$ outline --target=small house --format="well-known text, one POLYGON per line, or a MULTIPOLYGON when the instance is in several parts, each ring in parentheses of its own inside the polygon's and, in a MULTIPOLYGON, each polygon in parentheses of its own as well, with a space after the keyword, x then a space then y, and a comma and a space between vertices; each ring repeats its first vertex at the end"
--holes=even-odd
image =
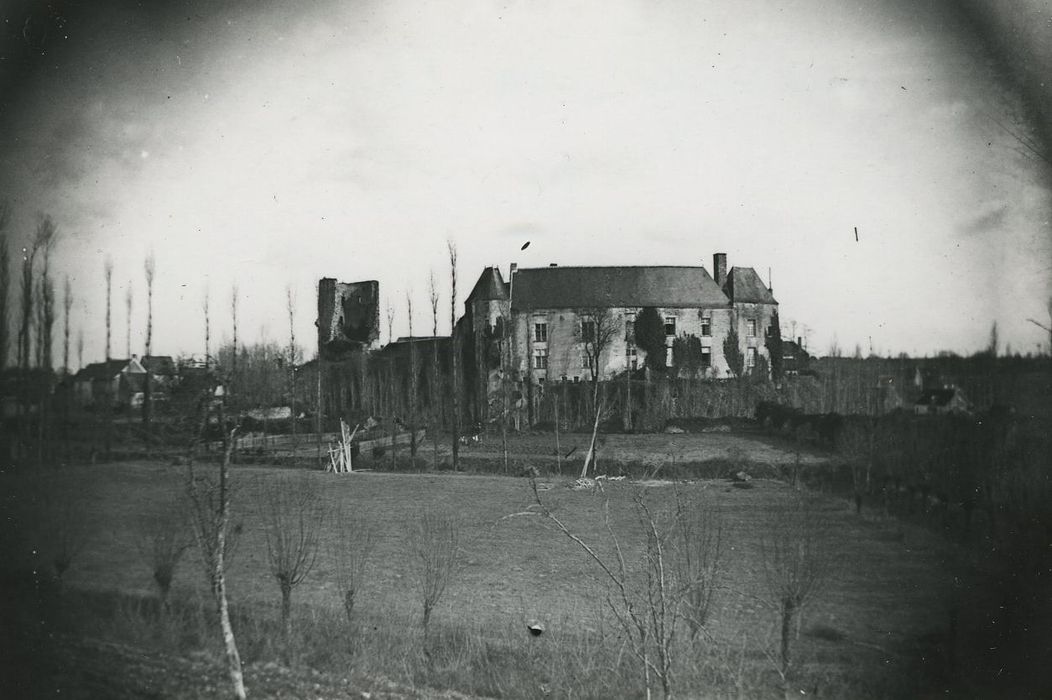
POLYGON ((972 409, 971 405, 959 388, 951 386, 938 389, 929 389, 924 391, 914 404, 914 412, 918 415, 939 415, 959 413, 970 413, 972 409))

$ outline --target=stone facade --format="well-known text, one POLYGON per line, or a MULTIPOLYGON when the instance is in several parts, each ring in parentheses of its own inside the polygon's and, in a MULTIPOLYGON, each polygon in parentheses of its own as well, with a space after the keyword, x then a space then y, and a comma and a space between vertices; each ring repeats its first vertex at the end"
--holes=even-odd
POLYGON ((715 379, 733 376, 722 347, 733 325, 736 329, 748 373, 760 356, 770 360, 764 339, 779 306, 770 288, 766 287, 752 268, 727 268, 725 254, 714 255, 715 278, 703 267, 559 267, 519 269, 512 265, 508 283, 497 267, 486 268, 466 301, 465 316, 458 325, 463 343, 470 343, 475 367, 473 392, 479 416, 489 413, 486 408, 505 380, 528 393, 534 385, 555 381, 590 381, 594 367, 587 338, 589 321, 598 313, 612 327, 612 334, 598 362, 599 375, 604 378, 644 367, 646 353, 633 342, 630 326, 644 307, 654 308, 666 326, 666 364, 671 364, 673 339, 693 335, 701 341, 703 369, 697 375, 715 379))

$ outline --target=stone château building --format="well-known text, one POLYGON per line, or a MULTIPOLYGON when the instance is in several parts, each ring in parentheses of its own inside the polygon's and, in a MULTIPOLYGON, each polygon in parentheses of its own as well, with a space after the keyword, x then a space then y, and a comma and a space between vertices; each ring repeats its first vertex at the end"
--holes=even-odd
POLYGON ((715 379, 733 376, 724 351, 724 341, 733 326, 737 331, 746 373, 751 372, 760 356, 770 360, 764 339, 779 305, 770 289, 751 266, 728 268, 726 254, 714 254, 712 275, 702 266, 547 267, 518 269, 513 263, 507 282, 498 267, 485 268, 465 302, 465 315, 458 324, 458 333, 474 359, 475 390, 483 395, 500 383, 502 366, 510 367, 510 379, 517 384, 590 380, 595 370, 603 378, 644 367, 647 352, 635 342, 634 322, 644 308, 654 308, 664 324, 666 365, 673 366, 672 347, 677 337, 694 336, 701 343, 697 374, 715 379), (596 359, 591 340, 598 325, 615 329, 596 359))

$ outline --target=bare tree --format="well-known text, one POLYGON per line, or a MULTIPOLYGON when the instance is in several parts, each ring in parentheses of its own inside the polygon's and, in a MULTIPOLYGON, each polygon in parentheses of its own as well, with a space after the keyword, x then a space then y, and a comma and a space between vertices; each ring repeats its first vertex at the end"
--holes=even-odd
POLYGON ((77 337, 78 369, 83 368, 84 339, 83 334, 83 330, 79 329, 78 328, 77 337))
POLYGON ((297 398, 297 352, 295 334, 294 298, 291 286, 287 284, 286 291, 286 300, 289 323, 288 367, 290 386, 290 398, 292 441, 292 457, 294 463, 297 456, 298 446, 298 424, 296 404, 297 398))
MULTIPOLYGON (((230 498, 229 469, 231 454, 236 437, 236 428, 226 436, 223 457, 220 463, 218 480, 196 475, 194 471, 193 450, 196 441, 192 442, 188 464, 187 492, 193 530, 214 602, 223 640, 228 672, 236 698, 244 700, 246 696, 240 657, 230 619, 226 587, 226 567, 230 534, 230 498)), ((202 428, 207 422, 207 408, 203 413, 202 428)))
POLYGON ((783 683, 787 685, 792 666, 792 626, 805 607, 827 585, 832 576, 833 554, 827 540, 829 527, 816 500, 804 494, 792 492, 788 503, 775 514, 761 543, 761 552, 769 603, 778 611, 780 626, 780 651, 777 667, 783 683))
POLYGON ((146 432, 146 438, 149 439, 152 409, 151 383, 152 371, 149 364, 152 353, 152 335, 153 331, 152 314, 152 303, 156 264, 154 253, 150 251, 144 262, 144 271, 147 294, 147 317, 144 362, 146 372, 144 376, 142 418, 143 427, 146 432))
POLYGON ((107 257, 104 263, 104 273, 106 289, 106 314, 105 319, 106 327, 105 350, 105 360, 108 364, 111 358, 111 309, 113 264, 111 258, 107 257))
POLYGON ((239 291, 237 283, 232 286, 231 297, 232 329, 233 333, 232 349, 233 347, 230 375, 228 381, 229 386, 226 388, 227 396, 233 397, 235 385, 237 381, 237 370, 239 349, 238 342, 238 321, 239 291))
POLYGON ((34 278, 35 260, 44 242, 41 235, 42 231, 38 225, 37 235, 35 235, 28 249, 23 248, 23 256, 21 288, 22 295, 21 302, 21 322, 19 332, 19 347, 18 364, 25 374, 31 365, 34 288, 34 278))
POLYGON ((410 434, 410 452, 412 467, 415 468, 417 452, 416 428, 418 393, 418 363, 413 330, 413 307, 411 290, 407 290, 406 295, 409 341, 409 367, 410 375, 409 379, 408 412, 408 426, 410 434))
POLYGON ((676 542, 678 553, 676 561, 679 566, 679 575, 684 587, 683 615, 689 627, 692 641, 696 639, 710 618, 715 596, 718 589, 722 553, 723 527, 718 511, 696 499, 688 498, 682 491, 677 491, 675 516, 678 527, 676 542))
POLYGON ((388 299, 386 310, 387 332, 388 344, 394 343, 393 329, 393 325, 395 314, 394 308, 388 299))
MULTIPOLYGON (((64 278, 63 315, 63 356, 62 373, 66 377, 71 376, 70 365, 70 324, 73 301, 73 293, 70 279, 68 275, 64 278)), ((69 417, 71 398, 69 391, 64 394, 64 399, 61 405, 62 417, 62 436, 64 445, 65 461, 69 461, 71 455, 70 440, 70 424, 69 417)))
POLYGON ((206 283, 202 304, 205 326, 205 339, 204 362, 206 372, 210 366, 210 295, 209 288, 206 283))
POLYGON ((262 481, 259 488, 260 498, 258 506, 266 543, 269 567, 279 586, 282 600, 281 612, 283 633, 287 642, 291 633, 291 598, 293 589, 301 583, 313 568, 317 558, 319 541, 326 514, 323 500, 315 484, 305 476, 298 479, 281 479, 262 481))
POLYGON ((438 435, 441 418, 441 403, 439 397, 441 385, 439 360, 437 339, 438 335, 438 322, 439 294, 433 268, 429 276, 429 298, 432 315, 432 358, 430 395, 431 409, 431 428, 433 448, 433 468, 437 470, 438 464, 439 444, 438 435))
POLYGON ((69 481, 58 479, 42 487, 42 509, 40 521, 44 527, 42 548, 53 570, 56 582, 61 586, 66 573, 82 552, 90 537, 88 514, 84 501, 84 494, 69 481))
POLYGON ((133 305, 133 284, 130 280, 125 291, 126 327, 126 357, 131 358, 132 354, 131 333, 133 305))
POLYGON ((141 519, 138 533, 140 538, 139 545, 140 554, 150 569, 154 583, 157 587, 162 617, 170 610, 169 597, 171 586, 177 566, 192 542, 187 520, 188 508, 180 500, 152 511, 141 519))
POLYGON ((422 607, 422 625, 425 651, 427 647, 430 621, 432 613, 460 567, 460 528, 457 518, 438 514, 430 510, 424 510, 417 520, 409 524, 407 533, 422 607))
POLYGON ((606 306, 579 310, 577 316, 581 319, 580 328, 580 338, 591 375, 593 402, 593 424, 589 447, 582 469, 581 478, 585 478, 596 457, 596 445, 599 425, 604 408, 604 402, 600 396, 603 362, 603 354, 607 352, 618 330, 612 310, 606 306))
MULTIPOLYGON (((113 263, 111 258, 107 256, 104 262, 104 275, 106 292, 105 335, 105 361, 108 373, 111 360, 111 340, 112 318, 111 312, 113 263)), ((107 457, 110 455, 112 444, 114 406, 116 398, 112 393, 112 384, 107 379, 106 387, 103 393, 103 400, 106 405, 105 409, 106 425, 104 432, 104 451, 107 457)))
POLYGON ((50 371, 53 365, 53 327, 55 318, 55 292, 50 270, 51 255, 58 238, 58 230, 50 216, 44 215, 38 223, 35 236, 35 244, 39 245, 42 257, 42 261, 38 290, 37 356, 37 366, 50 371))
POLYGON ((8 310, 10 283, 10 255, 8 239, 5 230, 10 219, 10 207, 6 201, 1 201, 0 206, 0 372, 6 367, 9 339, 9 329, 8 310))
POLYGON ((670 515, 656 512, 648 505, 646 490, 633 497, 639 527, 645 541, 641 558, 636 562, 628 558, 610 519, 609 499, 604 496, 604 523, 613 555, 603 556, 599 550, 570 529, 541 499, 535 479, 530 479, 534 502, 527 510, 506 517, 529 516, 540 517, 573 542, 599 567, 611 589, 606 601, 641 665, 646 698, 651 698, 656 677, 666 698, 673 698, 675 685, 675 658, 679 623, 688 609, 691 587, 681 579, 685 566, 676 564, 680 552, 676 546, 679 524, 677 511, 670 515))
POLYGON ((452 403, 451 425, 452 437, 452 467, 455 472, 459 470, 460 409, 459 402, 460 391, 459 370, 459 351, 456 327, 457 271, 457 250, 456 245, 451 239, 447 244, 450 267, 451 293, 450 302, 451 342, 452 365, 451 370, 451 386, 450 390, 452 403))
POLYGON ((335 520, 336 534, 332 546, 336 583, 348 622, 352 623, 354 610, 359 594, 367 578, 370 558, 377 542, 377 527, 364 518, 350 515, 342 509, 337 510, 335 520))
POLYGON ((70 279, 67 274, 64 281, 64 295, 63 300, 64 314, 63 318, 64 322, 63 333, 64 342, 63 353, 63 366, 65 373, 70 374, 70 368, 69 360, 70 352, 70 322, 73 303, 73 293, 70 279))

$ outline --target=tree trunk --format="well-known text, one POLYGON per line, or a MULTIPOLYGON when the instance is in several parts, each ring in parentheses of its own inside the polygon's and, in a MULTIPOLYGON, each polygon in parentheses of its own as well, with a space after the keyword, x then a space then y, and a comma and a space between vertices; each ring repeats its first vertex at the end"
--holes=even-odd
POLYGON ((783 600, 781 635, 781 673, 783 680, 787 682, 791 661, 792 624, 794 616, 796 612, 796 606, 793 600, 787 598, 783 600))
POLYGON ((599 381, 594 382, 593 397, 594 417, 589 449, 585 459, 580 478, 586 478, 589 468, 592 464, 595 458, 595 448, 597 437, 598 428, 602 407, 599 397, 599 381))
POLYGON ((561 476, 562 455, 560 441, 560 436, 559 391, 553 392, 554 406, 554 430, 557 466, 557 473, 561 476))
POLYGON ((216 599, 229 675, 234 688, 234 695, 239 700, 244 700, 246 695, 240 658, 230 619, 225 584, 222 559, 220 558, 217 566, 215 588, 214 594, 216 599))
MULTIPOLYGON (((229 676, 234 687, 234 696, 240 700, 246 699, 241 662, 230 618, 225 582, 225 562, 226 534, 229 521, 229 494, 227 484, 230 459, 237 433, 231 431, 220 468, 220 510, 219 517, 220 523, 216 534, 217 542, 213 573, 213 592, 217 606, 227 662, 229 676)), ((223 424, 223 415, 221 411, 219 423, 223 424)))
POLYGON ((286 581, 281 581, 280 584, 282 599, 281 612, 282 628, 286 647, 288 646, 292 631, 291 612, 291 599, 292 587, 290 583, 286 581))

